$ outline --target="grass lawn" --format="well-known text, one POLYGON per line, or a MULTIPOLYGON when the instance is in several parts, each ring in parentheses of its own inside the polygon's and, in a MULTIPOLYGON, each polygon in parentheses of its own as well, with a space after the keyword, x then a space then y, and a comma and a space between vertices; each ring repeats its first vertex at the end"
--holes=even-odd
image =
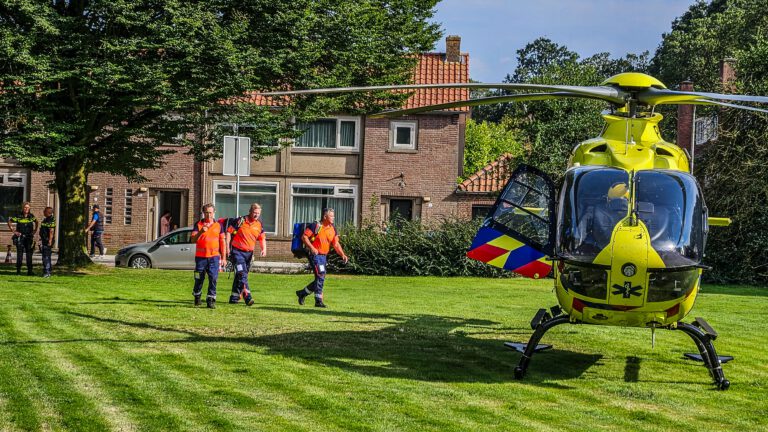
POLYGON ((514 381, 512 370, 521 356, 503 347, 504 340, 526 341, 531 333, 529 321, 538 308, 556 304, 551 281, 375 277, 330 275, 326 285, 328 310, 297 306, 294 291, 309 281, 311 276, 252 275, 256 304, 251 308, 226 303, 232 279, 221 277, 217 310, 192 307, 192 272, 118 269, 50 278, 17 276, 11 267, 0 267, 0 430, 473 430, 765 430, 768 416, 768 371, 766 349, 768 322, 768 288, 705 286, 692 315, 705 317, 721 335, 715 343, 719 353, 734 355, 736 360, 723 366, 732 389, 716 391, 703 364, 682 359, 683 352, 697 352, 691 340, 681 332, 657 331, 655 348, 651 348, 650 330, 584 326, 559 326, 547 334, 542 342, 555 344, 553 350, 535 355, 525 381, 514 381))

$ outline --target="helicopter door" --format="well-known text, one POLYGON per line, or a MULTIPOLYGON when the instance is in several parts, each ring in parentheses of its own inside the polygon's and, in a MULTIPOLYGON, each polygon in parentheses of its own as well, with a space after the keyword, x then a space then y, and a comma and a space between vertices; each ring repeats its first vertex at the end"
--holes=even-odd
POLYGON ((513 173, 480 229, 477 233, 467 254, 469 258, 511 271, 527 277, 538 278, 547 276, 550 272, 552 265, 549 257, 553 256, 555 236, 555 188, 553 182, 542 171, 527 165, 520 165, 513 173))

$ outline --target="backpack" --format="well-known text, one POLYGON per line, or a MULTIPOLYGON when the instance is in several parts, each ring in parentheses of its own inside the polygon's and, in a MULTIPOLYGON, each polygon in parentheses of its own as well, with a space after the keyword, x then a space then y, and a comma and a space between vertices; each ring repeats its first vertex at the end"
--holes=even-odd
MULTIPOLYGON (((312 231, 313 235, 309 238, 310 242, 315 242, 315 237, 320 231, 322 224, 315 222, 304 222, 302 223, 295 223, 294 225, 292 234, 291 251, 296 258, 305 258, 309 256, 309 250, 303 242, 302 239, 304 232, 308 229, 312 231)), ((337 233, 334 225, 330 225, 336 235, 337 233)))
POLYGON ((309 254, 308 249, 301 239, 305 232, 308 228, 314 233, 312 237, 309 238, 310 242, 314 241, 314 237, 319 231, 320 224, 316 222, 300 222, 294 224, 292 234, 291 251, 296 258, 306 258, 309 254))

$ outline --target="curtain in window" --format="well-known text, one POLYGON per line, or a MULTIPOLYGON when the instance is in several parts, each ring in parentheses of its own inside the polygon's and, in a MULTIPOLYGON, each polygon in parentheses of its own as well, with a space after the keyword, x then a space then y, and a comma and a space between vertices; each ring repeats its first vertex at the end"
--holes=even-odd
POLYGON ((241 193, 239 211, 235 211, 236 197, 234 194, 227 194, 217 193, 215 196, 214 205, 216 209, 216 218, 222 217, 233 218, 246 215, 248 214, 252 203, 257 203, 261 205, 262 209, 261 217, 265 232, 276 232, 276 214, 277 200, 276 195, 265 195, 245 194, 241 193))
POLYGON ((334 224, 339 227, 349 224, 354 224, 354 200, 351 198, 328 198, 328 207, 334 208, 335 220, 334 224))
POLYGON ((340 132, 340 147, 355 147, 355 122, 351 121, 341 121, 340 132))
POLYGON ((315 197, 306 197, 298 196, 293 198, 293 218, 292 223, 304 222, 319 221, 321 217, 323 202, 322 204, 323 198, 315 197))
POLYGON ((305 131, 303 135, 299 137, 296 143, 296 147, 317 148, 336 148, 336 120, 319 120, 311 123, 299 122, 297 128, 305 131))

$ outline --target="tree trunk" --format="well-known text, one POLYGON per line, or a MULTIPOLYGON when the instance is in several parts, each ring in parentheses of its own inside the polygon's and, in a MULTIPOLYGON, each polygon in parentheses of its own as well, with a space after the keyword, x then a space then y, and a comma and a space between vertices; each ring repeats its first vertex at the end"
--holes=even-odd
POLYGON ((87 220, 86 216, 88 211, 87 207, 86 186, 87 176, 84 159, 77 157, 70 157, 57 162, 55 169, 55 182, 57 189, 60 210, 59 221, 59 252, 57 265, 75 268, 91 263, 86 251, 87 236, 84 230, 87 220))

